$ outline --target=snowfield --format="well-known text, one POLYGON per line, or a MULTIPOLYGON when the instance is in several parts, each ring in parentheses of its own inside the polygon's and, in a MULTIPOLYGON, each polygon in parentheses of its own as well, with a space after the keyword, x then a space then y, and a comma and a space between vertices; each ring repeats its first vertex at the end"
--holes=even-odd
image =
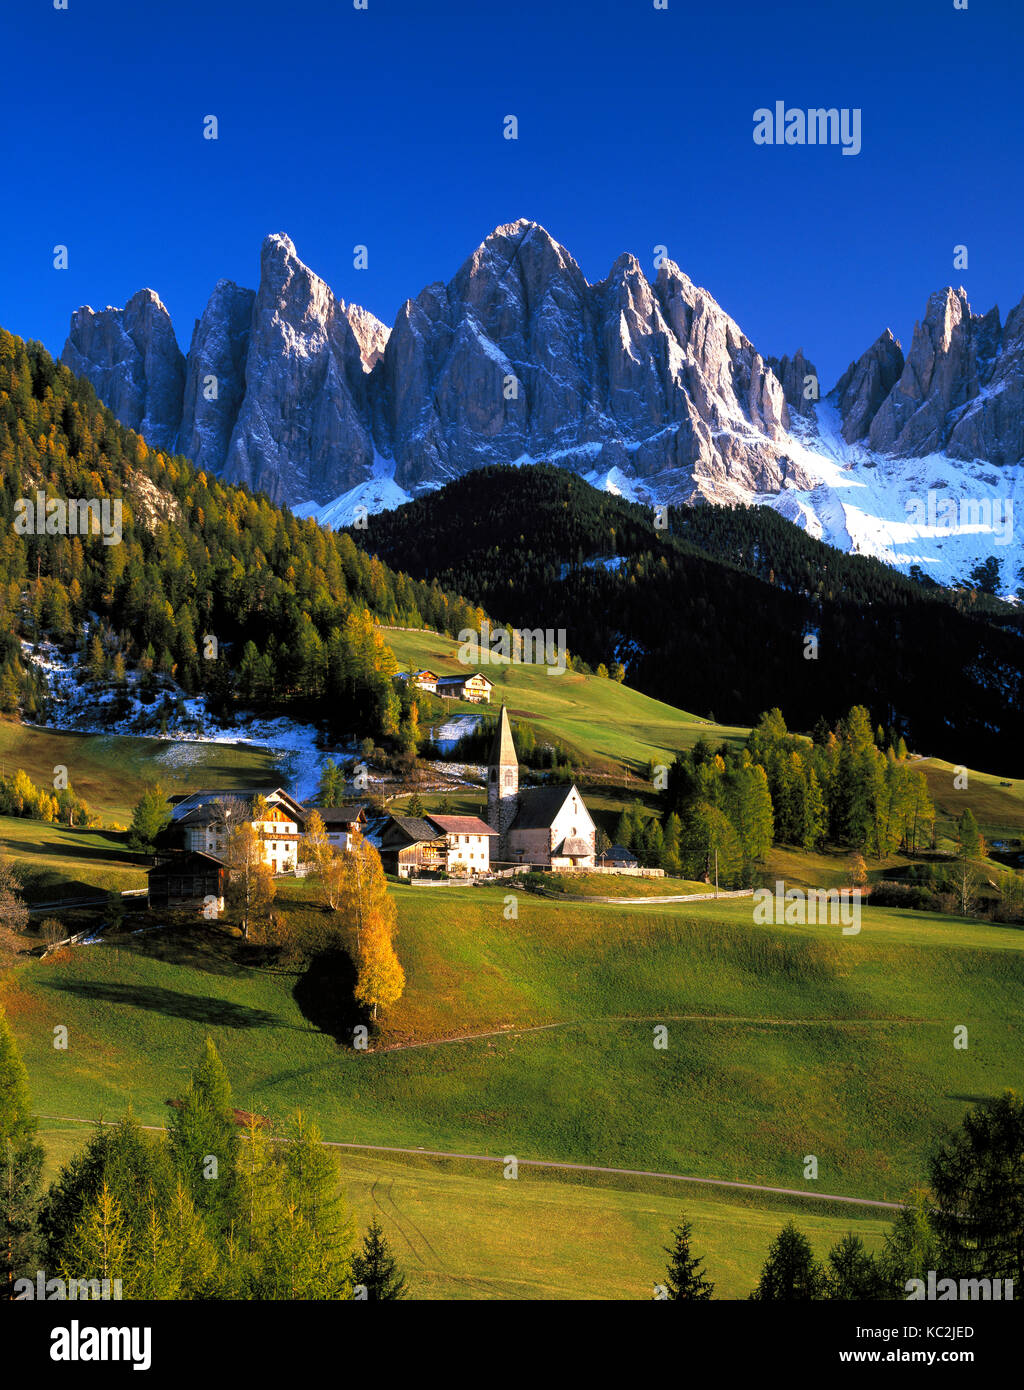
POLYGON ((916 458, 895 458, 874 453, 859 444, 849 445, 841 438, 839 412, 829 400, 818 403, 814 423, 799 421, 791 434, 791 454, 795 463, 821 480, 812 491, 787 487, 777 494, 756 494, 749 500, 774 509, 821 540, 843 551, 875 556, 905 573, 914 565, 941 584, 952 585, 967 577, 974 566, 993 555, 1000 561, 1004 596, 1020 589, 1019 571, 1024 559, 1024 543, 1013 522, 1017 514, 1024 518, 1024 476, 1019 466, 998 467, 982 461, 964 462, 939 453, 916 458), (954 526, 945 522, 953 504, 959 518, 954 526), (980 512, 983 520, 963 520, 980 512))

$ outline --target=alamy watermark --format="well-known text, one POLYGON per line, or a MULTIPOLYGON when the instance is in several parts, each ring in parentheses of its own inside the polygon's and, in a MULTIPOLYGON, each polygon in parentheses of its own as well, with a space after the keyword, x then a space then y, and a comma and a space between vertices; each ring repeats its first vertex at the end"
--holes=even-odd
POLYGON ((799 108, 787 109, 784 101, 778 100, 773 108, 759 108, 753 112, 754 127, 753 136, 754 143, 760 145, 841 145, 843 156, 854 156, 861 152, 861 108, 813 108, 805 111, 799 108))
POLYGON ((48 1278, 43 1270, 36 1270, 35 1280, 25 1277, 14 1279, 14 1301, 78 1301, 122 1300, 122 1280, 118 1278, 112 1279, 65 1279, 60 1277, 48 1278))
POLYGON ((907 1301, 925 1300, 944 1301, 956 1300, 971 1301, 1014 1301, 1013 1279, 963 1278, 956 1280, 949 1278, 938 1278, 937 1271, 929 1270, 926 1279, 912 1278, 906 1282, 907 1301))
POLYGON ((861 890, 857 888, 847 889, 786 889, 784 881, 777 880, 774 889, 760 888, 754 891, 753 921, 758 924, 813 925, 841 926, 843 936, 859 934, 861 921, 861 890))
POLYGON ((471 629, 462 629, 457 636, 460 644, 458 659, 463 665, 485 665, 491 663, 504 663, 546 665, 549 674, 565 673, 567 662, 566 629, 500 629, 492 631, 489 621, 483 620, 479 633, 471 629))
POLYGON ((1013 536, 1013 502, 1011 498, 954 497, 942 495, 937 489, 929 489, 925 496, 911 496, 904 502, 908 521, 915 526, 952 533, 958 531, 978 531, 991 532, 994 544, 1002 546, 1011 543, 1013 536))
POLYGON ((17 535, 100 535, 106 545, 121 544, 122 536, 122 499, 65 499, 57 497, 48 498, 42 490, 38 490, 35 499, 21 497, 14 502, 14 529, 17 535))

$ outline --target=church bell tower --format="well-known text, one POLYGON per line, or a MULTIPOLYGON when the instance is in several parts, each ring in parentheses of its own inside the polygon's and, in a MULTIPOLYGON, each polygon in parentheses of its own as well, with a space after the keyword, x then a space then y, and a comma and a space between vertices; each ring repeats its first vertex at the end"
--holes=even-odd
POLYGON ((490 827, 498 832, 497 852, 491 858, 505 861, 509 859, 507 839, 509 830, 518 808, 518 763, 506 707, 502 704, 497 728, 492 746, 487 774, 487 820, 490 827))

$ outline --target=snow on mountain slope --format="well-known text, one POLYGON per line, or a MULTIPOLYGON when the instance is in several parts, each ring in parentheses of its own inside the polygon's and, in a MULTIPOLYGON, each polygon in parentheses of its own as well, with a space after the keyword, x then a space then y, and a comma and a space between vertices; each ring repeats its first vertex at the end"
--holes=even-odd
POLYGON ((750 500, 772 508, 817 538, 844 551, 874 556, 906 573, 914 564, 939 583, 954 584, 966 578, 977 564, 993 555, 999 562, 1004 595, 1019 591, 1024 549, 1013 519, 1024 505, 1024 478, 1019 467, 999 467, 981 461, 963 462, 938 452, 914 458, 895 458, 843 440, 839 413, 832 401, 822 401, 805 421, 794 421, 790 447, 803 472, 821 479, 816 487, 805 490, 786 485, 779 493, 753 495, 750 500))
POLYGON ((322 506, 314 502, 307 502, 290 508, 298 519, 312 518, 327 529, 340 529, 353 524, 363 515, 391 510, 411 500, 410 495, 394 481, 395 464, 393 460, 385 460, 377 454, 370 477, 322 506))

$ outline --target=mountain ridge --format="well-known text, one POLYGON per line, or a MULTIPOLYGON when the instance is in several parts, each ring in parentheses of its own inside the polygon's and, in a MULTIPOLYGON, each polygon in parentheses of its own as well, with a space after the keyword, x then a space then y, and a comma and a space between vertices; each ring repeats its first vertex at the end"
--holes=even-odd
MULTIPOLYGON (((989 489, 978 469, 1015 467, 1024 457, 1024 301, 1002 322, 998 308, 974 315, 962 287, 933 293, 907 353, 887 328, 823 397, 814 363, 800 349, 791 357, 763 356, 709 293, 666 258, 651 280, 629 252, 618 257, 605 278, 590 284, 569 252, 537 223, 521 218, 489 233, 448 282, 435 281, 404 303, 390 329, 368 311, 335 297, 282 232, 264 239, 257 291, 218 281, 183 358, 166 311, 153 291, 139 291, 122 310, 76 309, 61 360, 88 378, 117 416, 226 480, 244 483, 310 515, 393 505, 486 464, 553 462, 650 504, 763 502, 839 545, 865 546, 896 566, 923 565, 949 581, 938 535, 899 536, 902 482, 928 486, 927 470, 891 468, 892 462, 942 455, 941 486, 972 494, 989 489), (881 464, 892 485, 877 501, 876 534, 857 535, 864 472, 881 464)), ((968 566, 980 557, 983 537, 962 549, 968 566)), ((1017 473, 994 486, 1012 492, 1017 473)))

